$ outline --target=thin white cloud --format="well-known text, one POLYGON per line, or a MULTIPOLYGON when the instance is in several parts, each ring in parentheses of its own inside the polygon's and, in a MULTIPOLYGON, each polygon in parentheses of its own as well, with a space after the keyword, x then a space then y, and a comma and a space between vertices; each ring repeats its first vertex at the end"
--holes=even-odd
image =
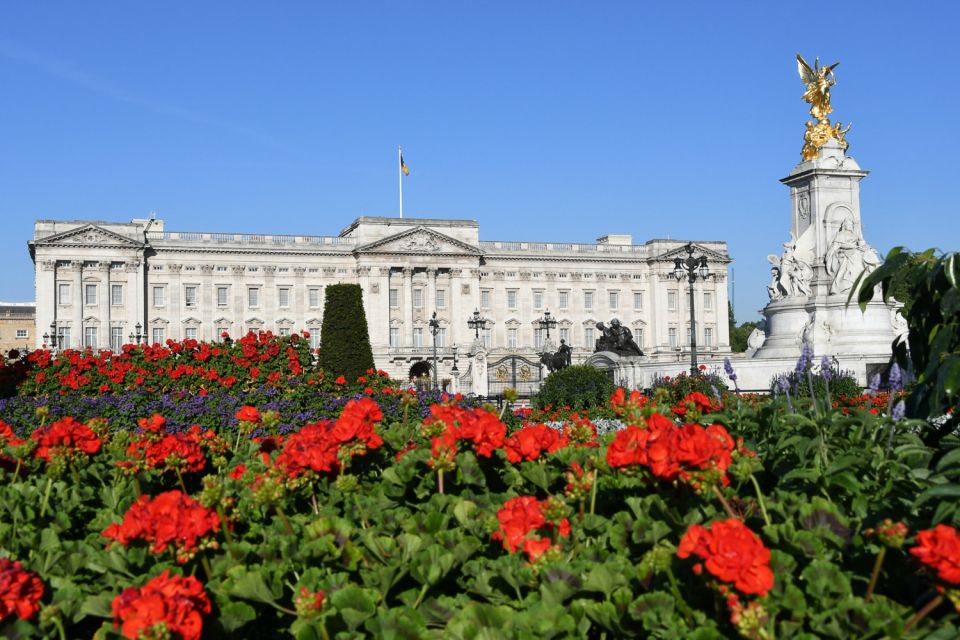
POLYGON ((211 117, 178 107, 159 103, 142 97, 104 81, 82 70, 72 63, 26 47, 4 36, 0 36, 0 57, 26 64, 44 72, 115 100, 138 107, 155 114, 180 120, 194 124, 214 127, 275 147, 283 146, 276 138, 241 125, 211 117))

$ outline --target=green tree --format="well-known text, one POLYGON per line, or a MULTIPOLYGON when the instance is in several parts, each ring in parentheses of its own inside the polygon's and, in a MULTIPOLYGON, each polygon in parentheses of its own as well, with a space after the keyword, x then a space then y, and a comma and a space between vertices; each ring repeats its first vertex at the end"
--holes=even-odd
POLYGON ((545 380, 535 400, 536 407, 540 409, 550 406, 556 409, 567 406, 579 410, 605 406, 616 387, 607 373, 589 365, 572 365, 551 373, 545 380))
POLYGON ((730 344, 732 352, 745 352, 747 349, 747 340, 754 329, 760 326, 760 322, 756 321, 749 321, 737 326, 732 304, 728 301, 728 309, 730 344))
POLYGON ((362 288, 356 284, 338 284, 326 287, 325 307, 321 335, 321 346, 319 354, 319 364, 326 374, 335 376, 342 375, 352 382, 368 370, 374 368, 374 363, 365 314, 362 301, 362 288))
POLYGON ((889 302, 898 283, 909 290, 902 313, 908 324, 909 333, 906 341, 898 339, 893 344, 894 356, 903 368, 911 361, 917 379, 907 402, 907 412, 911 417, 930 418, 948 417, 924 436, 924 441, 934 447, 960 425, 960 253, 950 253, 937 258, 932 248, 920 254, 914 254, 902 247, 895 247, 888 254, 883 264, 863 279, 859 291, 858 301, 862 310, 873 299, 875 287, 880 286, 883 302, 889 302))

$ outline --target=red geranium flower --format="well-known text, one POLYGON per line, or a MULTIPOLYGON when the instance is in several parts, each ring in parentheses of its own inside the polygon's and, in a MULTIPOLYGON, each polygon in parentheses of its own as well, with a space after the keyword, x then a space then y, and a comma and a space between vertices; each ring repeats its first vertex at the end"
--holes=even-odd
POLYGON ((15 613, 19 619, 30 619, 39 609, 39 601, 42 597, 44 592, 43 583, 35 573, 23 569, 21 563, 7 558, 0 558, 0 622, 15 613))
POLYGON ((38 444, 34 454, 37 457, 49 462, 52 455, 61 455, 72 456, 80 452, 88 455, 98 452, 101 446, 101 440, 89 427, 71 417, 66 417, 53 423, 47 427, 40 427, 31 434, 31 439, 35 440, 38 444))
POLYGON ((383 419, 383 414, 376 402, 368 398, 350 400, 344 408, 340 416, 330 431, 330 435, 339 443, 345 443, 355 439, 361 441, 370 449, 377 449, 383 442, 374 429, 374 424, 383 419))
POLYGON ((166 420, 161 414, 155 414, 150 418, 141 418, 138 422, 139 427, 145 431, 151 433, 158 433, 165 430, 166 420))
POLYGON ((960 584, 960 538, 956 529, 947 525, 939 524, 932 529, 920 531, 916 537, 916 546, 910 549, 910 553, 925 565, 935 571, 940 580, 956 585, 960 584))
POLYGON ((568 439, 556 430, 543 424, 537 424, 524 427, 516 432, 504 441, 504 450, 509 461, 517 463, 523 460, 532 461, 538 459, 542 452, 551 453, 559 449, 566 447, 569 443, 568 439))
POLYGON ((527 554, 531 563, 537 560, 552 544, 551 539, 542 537, 543 534, 555 534, 566 538, 570 533, 569 521, 564 517, 556 521, 548 520, 546 511, 550 500, 540 501, 532 496, 520 496, 507 501, 497 513, 499 529, 492 534, 492 539, 503 542, 504 549, 512 553, 522 548, 527 554))
POLYGON ((346 384, 346 380, 344 376, 341 375, 335 379, 335 384, 342 385, 346 384))
POLYGON ((255 407, 249 406, 243 406, 235 415, 236 419, 240 421, 255 423, 259 424, 262 419, 260 413, 255 407))
POLYGON ((111 602, 115 628, 119 627, 124 637, 133 640, 145 637, 159 637, 165 632, 171 636, 185 640, 200 640, 202 629, 202 617, 211 612, 211 603, 200 582, 192 576, 170 576, 168 569, 142 586, 127 588, 111 602))
POLYGON ((707 571, 721 581, 730 583, 742 593, 763 596, 774 586, 774 576, 769 566, 770 553, 758 536, 736 518, 712 523, 706 528, 693 524, 686 532, 678 545, 677 556, 683 560, 693 555, 703 560, 707 571))
POLYGON ((162 553, 169 547, 174 547, 177 563, 184 564, 199 550, 199 545, 220 527, 221 521, 217 513, 204 507, 178 489, 158 495, 155 499, 145 495, 140 497, 125 514, 122 522, 112 524, 103 531, 102 535, 125 546, 137 541, 149 542, 151 553, 162 553))

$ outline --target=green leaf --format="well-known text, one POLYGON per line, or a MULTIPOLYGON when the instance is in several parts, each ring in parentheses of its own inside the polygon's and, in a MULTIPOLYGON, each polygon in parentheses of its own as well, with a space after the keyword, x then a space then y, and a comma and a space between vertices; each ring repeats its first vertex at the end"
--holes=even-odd
POLYGON ((247 603, 241 602, 231 602, 220 607, 220 615, 219 619, 220 623, 228 633, 232 633, 257 617, 255 609, 247 603))
POLYGON ((950 451, 943 456, 937 464, 936 469, 938 472, 942 471, 955 464, 960 464, 960 446, 950 451))
POLYGON ((338 611, 351 631, 356 630, 366 620, 374 615, 376 611, 376 601, 369 591, 353 585, 349 585, 334 592, 330 597, 331 606, 338 611))
POLYGON ((914 507, 918 507, 932 499, 939 498, 952 498, 950 499, 960 498, 960 484, 952 484, 939 485, 926 490, 919 495, 914 503, 914 507))
POLYGON ((228 582, 227 591, 230 595, 249 600, 271 604, 276 602, 281 595, 273 591, 261 571, 249 570, 244 567, 237 567, 230 571, 230 578, 228 582))

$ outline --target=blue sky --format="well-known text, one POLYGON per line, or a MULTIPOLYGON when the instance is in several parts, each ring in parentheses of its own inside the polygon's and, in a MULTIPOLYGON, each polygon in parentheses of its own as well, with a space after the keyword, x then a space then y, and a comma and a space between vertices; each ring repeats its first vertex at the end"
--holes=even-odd
POLYGON ((632 233, 636 241, 660 237, 726 240, 734 260, 738 320, 753 319, 766 301, 767 254, 778 253, 789 232, 788 190, 777 182, 798 162, 806 110, 793 55, 841 62, 833 98, 835 120, 853 123, 850 153, 872 174, 861 184, 865 238, 883 254, 892 247, 959 249, 960 217, 953 184, 960 137, 957 28, 958 3, 816 3, 460 2, 233 2, 6 2, 0 5, 0 213, 6 232, 0 236, 0 300, 33 299, 33 267, 25 247, 36 218, 129 220, 156 211, 170 230, 336 234, 358 215, 397 215, 396 146, 401 143, 412 174, 405 184, 405 215, 477 219, 484 239, 589 241, 608 233, 632 233))

